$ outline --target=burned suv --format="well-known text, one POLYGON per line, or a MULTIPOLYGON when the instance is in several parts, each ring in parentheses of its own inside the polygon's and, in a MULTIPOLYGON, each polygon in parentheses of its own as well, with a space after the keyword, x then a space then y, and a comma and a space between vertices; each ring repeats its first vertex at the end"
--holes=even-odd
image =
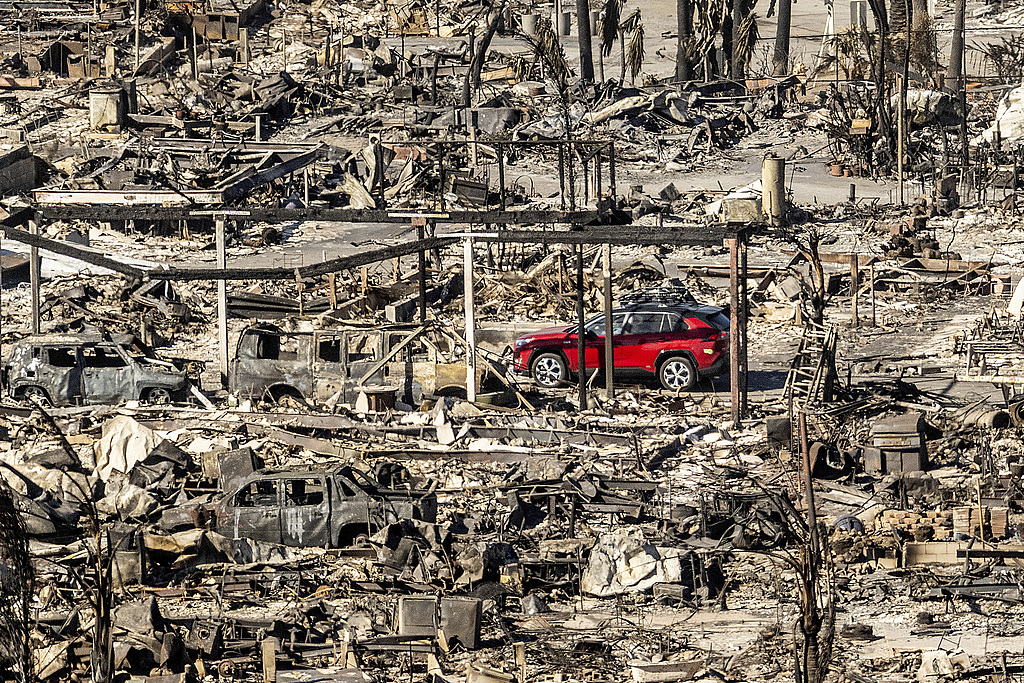
POLYGON ((154 403, 166 403, 184 396, 189 386, 189 378, 171 362, 157 358, 132 335, 84 334, 45 334, 28 336, 13 344, 2 370, 3 386, 8 396, 17 400, 40 401, 57 406, 81 403, 108 404, 137 399, 154 403))
MULTIPOLYGON (((614 372, 617 378, 640 379, 657 377, 663 387, 670 390, 691 389, 701 377, 714 376, 727 372, 729 353, 729 320, 722 308, 689 302, 673 304, 651 303, 633 304, 616 309, 612 312, 614 372)), ((578 374, 577 326, 547 328, 519 337, 514 346, 514 369, 518 374, 529 375, 542 387, 555 387, 569 380, 571 373, 578 374)), ((589 320, 585 326, 585 367, 589 372, 605 367, 605 318, 603 314, 589 320)))

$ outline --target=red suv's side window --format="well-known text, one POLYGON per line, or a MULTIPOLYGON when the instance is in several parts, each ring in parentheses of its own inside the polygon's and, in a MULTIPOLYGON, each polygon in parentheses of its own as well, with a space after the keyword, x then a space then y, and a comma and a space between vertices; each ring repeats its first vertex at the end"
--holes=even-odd
POLYGON ((664 326, 666 322, 666 316, 662 313, 634 312, 628 324, 626 334, 642 335, 647 334, 658 334, 664 331, 664 326))

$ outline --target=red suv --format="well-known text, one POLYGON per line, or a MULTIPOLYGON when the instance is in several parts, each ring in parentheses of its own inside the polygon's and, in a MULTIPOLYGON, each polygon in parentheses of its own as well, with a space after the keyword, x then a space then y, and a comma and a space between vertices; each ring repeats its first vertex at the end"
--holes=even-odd
MULTIPOLYGON (((615 374, 617 378, 641 379, 656 376, 665 390, 691 389, 701 377, 720 375, 727 371, 729 356, 729 319, 722 308, 691 303, 677 304, 646 303, 627 306, 613 310, 613 346, 615 374)), ((519 337, 514 344, 514 370, 519 374, 531 376, 542 387, 555 387, 569 380, 571 373, 578 373, 577 326, 548 328, 519 337)), ((587 370, 597 370, 605 364, 605 319, 603 314, 586 322, 585 365, 587 370)))

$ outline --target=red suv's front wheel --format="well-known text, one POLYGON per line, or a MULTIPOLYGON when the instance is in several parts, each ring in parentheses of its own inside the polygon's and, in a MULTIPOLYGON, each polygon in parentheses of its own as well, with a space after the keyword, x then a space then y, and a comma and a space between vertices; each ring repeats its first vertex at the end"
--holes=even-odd
POLYGON ((689 390, 695 386, 698 378, 696 369, 690 360, 681 356, 674 356, 665 360, 659 368, 659 381, 664 388, 672 391, 681 390, 689 390))
POLYGON ((539 353, 533 361, 531 373, 535 381, 542 387, 553 388, 561 385, 568 380, 568 367, 560 354, 552 352, 539 353))

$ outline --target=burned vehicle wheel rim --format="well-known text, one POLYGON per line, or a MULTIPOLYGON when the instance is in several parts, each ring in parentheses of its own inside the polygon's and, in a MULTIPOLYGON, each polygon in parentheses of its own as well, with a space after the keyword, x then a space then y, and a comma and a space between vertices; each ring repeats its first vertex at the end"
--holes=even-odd
POLYGON ((534 377, 538 384, 547 387, 553 387, 557 386, 565 380, 565 366, 562 360, 555 354, 547 353, 542 355, 535 361, 533 373, 534 377))
POLYGON ((691 388, 695 383, 695 377, 693 369, 689 361, 683 358, 676 357, 667 360, 662 367, 661 372, 661 383, 665 389, 674 390, 691 388))
POLYGON ((149 403, 160 404, 165 404, 170 402, 171 396, 169 391, 165 388, 150 388, 147 393, 146 398, 149 403))
POLYGON ((49 399, 46 393, 41 387, 29 386, 24 389, 23 393, 23 397, 26 402, 34 404, 37 403, 44 405, 49 405, 50 403, 49 399))

